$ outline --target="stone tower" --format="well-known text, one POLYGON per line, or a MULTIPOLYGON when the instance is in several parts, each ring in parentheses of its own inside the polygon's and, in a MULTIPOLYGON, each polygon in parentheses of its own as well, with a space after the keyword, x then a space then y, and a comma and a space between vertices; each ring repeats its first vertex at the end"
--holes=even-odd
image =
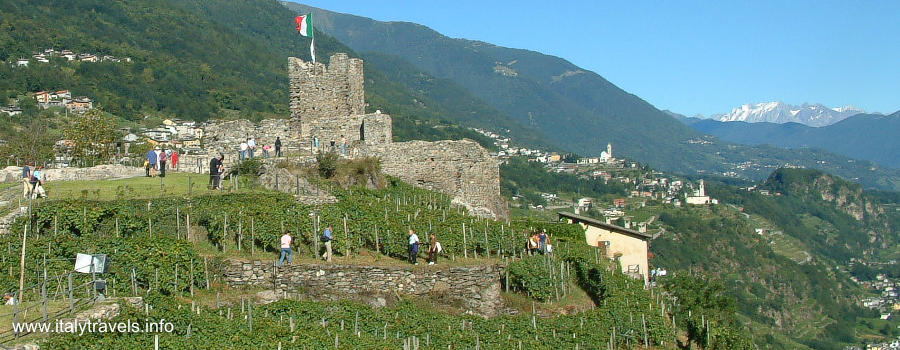
POLYGON ((345 53, 338 53, 331 56, 327 67, 321 63, 306 62, 298 58, 289 57, 290 101, 291 117, 295 119, 312 120, 345 116, 365 114, 363 60, 356 58, 351 58, 345 53))

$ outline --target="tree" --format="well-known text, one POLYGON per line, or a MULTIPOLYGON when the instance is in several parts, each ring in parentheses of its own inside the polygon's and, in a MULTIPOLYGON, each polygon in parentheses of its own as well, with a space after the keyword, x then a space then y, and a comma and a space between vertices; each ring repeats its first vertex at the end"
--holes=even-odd
POLYGON ((54 158, 54 149, 55 137, 51 135, 46 123, 38 119, 33 119, 26 124, 21 132, 9 139, 7 144, 2 148, 2 154, 7 157, 17 157, 30 164, 34 164, 54 158))
POLYGON ((72 116, 70 124, 65 128, 64 133, 65 137, 72 143, 72 152, 73 160, 78 160, 83 162, 83 164, 91 164, 109 159, 113 153, 115 144, 114 143, 117 138, 116 124, 113 119, 100 110, 95 108, 82 114, 76 114, 72 116))

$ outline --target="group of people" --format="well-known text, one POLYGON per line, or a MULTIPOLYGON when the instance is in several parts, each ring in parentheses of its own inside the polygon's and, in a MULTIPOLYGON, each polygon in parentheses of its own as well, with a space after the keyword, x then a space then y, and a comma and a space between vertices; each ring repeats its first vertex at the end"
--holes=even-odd
MULTIPOLYGON (((339 141, 339 142, 332 138, 329 143, 330 148, 327 150, 331 152, 336 152, 339 148, 341 156, 347 156, 348 141, 345 135, 341 135, 339 141)), ((316 150, 318 150, 320 146, 320 142, 318 136, 313 136, 313 145, 316 150)))
POLYGON ((532 255, 536 253, 544 254, 552 252, 552 246, 549 237, 545 231, 538 232, 534 232, 527 238, 526 247, 527 252, 532 255))
MULTIPOLYGON (((292 250, 293 238, 290 234, 290 231, 285 231, 280 240, 281 254, 279 259, 278 266, 283 266, 285 259, 290 265, 292 262, 293 253, 292 250)), ((324 253, 321 255, 322 259, 328 262, 332 262, 332 244, 334 237, 332 226, 328 225, 320 237, 323 244, 324 253)), ((414 265, 418 265, 418 257, 420 241, 418 235, 410 228, 409 233, 408 246, 409 262, 414 265)), ((437 239, 434 233, 430 233, 429 238, 430 242, 428 252, 428 264, 433 265, 437 263, 438 256, 442 251, 441 243, 437 239)))
POLYGON ((29 165, 25 165, 22 170, 23 196, 26 199, 32 199, 43 198, 47 196, 43 186, 45 181, 44 170, 43 166, 36 166, 33 170, 29 165))
POLYGON ((157 174, 161 177, 165 177, 166 171, 169 166, 173 169, 177 167, 179 157, 179 153, 170 149, 163 149, 157 146, 155 149, 148 151, 144 164, 146 177, 155 177, 157 174))
MULTIPOLYGON (((254 158, 257 145, 255 138, 249 137, 239 145, 239 159, 241 160, 254 158)), ((266 144, 261 147, 264 158, 270 158, 270 150, 274 149, 275 157, 282 157, 282 141, 277 136, 273 146, 266 144)))
MULTIPOLYGON (((409 238, 408 245, 409 262, 414 265, 418 265, 417 259, 418 257, 420 241, 418 236, 413 229, 410 229, 408 233, 409 238)), ((435 233, 430 233, 429 238, 429 243, 428 256, 427 260, 429 265, 434 265, 437 261, 438 254, 442 252, 442 247, 440 242, 436 238, 435 233)))

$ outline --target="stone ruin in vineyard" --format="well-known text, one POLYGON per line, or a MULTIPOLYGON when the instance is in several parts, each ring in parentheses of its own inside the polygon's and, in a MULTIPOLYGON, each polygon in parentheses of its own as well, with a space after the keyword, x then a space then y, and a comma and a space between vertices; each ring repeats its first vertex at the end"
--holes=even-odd
MULTIPOLYGON (((422 141, 392 142, 391 116, 379 112, 365 113, 363 60, 350 57, 344 53, 338 53, 330 57, 329 64, 308 62, 292 57, 288 61, 290 84, 290 119, 267 119, 255 124, 247 120, 212 122, 205 126, 202 142, 207 154, 185 159, 185 164, 204 164, 209 158, 220 152, 226 156, 226 165, 237 161, 237 149, 242 140, 253 136, 259 145, 274 144, 276 137, 282 138, 283 150, 311 162, 318 150, 329 151, 332 140, 339 145, 342 134, 347 140, 347 153, 350 158, 373 156, 381 158, 382 172, 414 185, 450 195, 454 203, 465 206, 472 214, 492 218, 501 218, 507 216, 507 207, 500 194, 499 161, 491 157, 488 151, 472 140, 426 142, 422 141)), ((196 171, 208 171, 203 165, 194 167, 196 171)))

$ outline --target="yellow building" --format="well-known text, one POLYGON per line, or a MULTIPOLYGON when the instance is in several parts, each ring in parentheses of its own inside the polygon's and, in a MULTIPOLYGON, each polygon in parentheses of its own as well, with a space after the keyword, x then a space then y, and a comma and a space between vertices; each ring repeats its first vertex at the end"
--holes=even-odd
POLYGON ((648 281, 649 265, 648 259, 650 235, 626 228, 611 224, 595 219, 567 212, 558 212, 560 221, 579 224, 585 228, 585 240, 588 245, 601 248, 604 255, 612 260, 618 258, 622 272, 635 278, 643 279, 646 285, 648 281))

